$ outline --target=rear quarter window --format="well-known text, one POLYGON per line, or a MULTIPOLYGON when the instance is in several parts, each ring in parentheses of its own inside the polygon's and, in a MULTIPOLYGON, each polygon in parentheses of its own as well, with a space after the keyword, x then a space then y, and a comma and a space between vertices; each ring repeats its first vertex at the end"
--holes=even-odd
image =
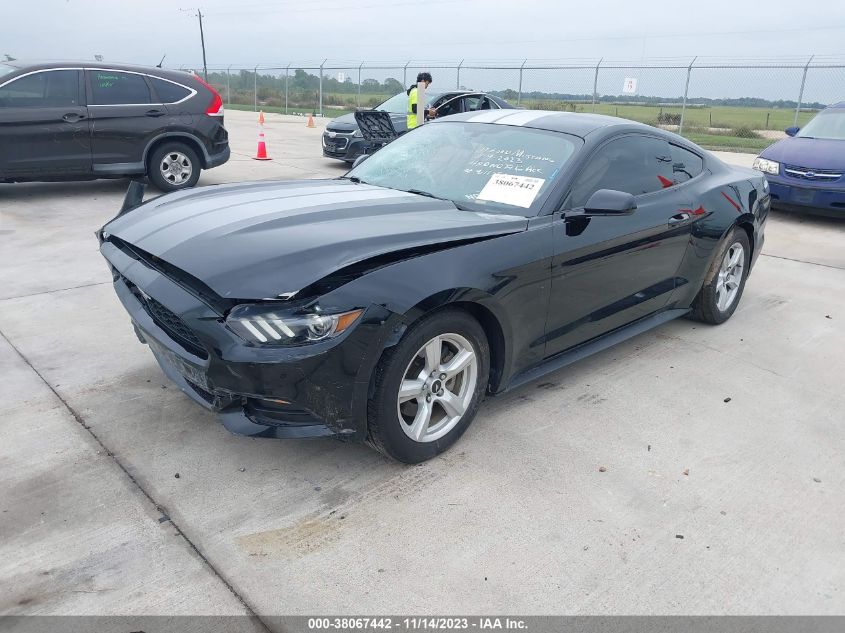
POLYGON ((673 179, 676 184, 682 183, 697 177, 703 170, 703 159, 697 154, 676 145, 670 145, 671 151, 673 175, 673 179))
POLYGON ((191 91, 183 86, 155 77, 148 77, 160 102, 166 104, 176 103, 184 99, 190 95, 191 91))

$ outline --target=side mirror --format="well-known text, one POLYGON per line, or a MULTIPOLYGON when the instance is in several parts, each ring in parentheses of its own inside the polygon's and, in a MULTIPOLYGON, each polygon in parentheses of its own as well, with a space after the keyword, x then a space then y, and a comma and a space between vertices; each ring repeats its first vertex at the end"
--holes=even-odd
POLYGON ((788 136, 793 137, 797 134, 800 129, 799 127, 790 127, 785 129, 785 132, 788 136))
POLYGON ((362 163, 369 158, 370 154, 363 154, 356 158, 352 165, 352 169, 353 169, 362 163))
POLYGON ((601 189, 592 194, 585 205, 585 215, 629 215, 633 213, 637 207, 635 198, 632 194, 615 190, 601 189))

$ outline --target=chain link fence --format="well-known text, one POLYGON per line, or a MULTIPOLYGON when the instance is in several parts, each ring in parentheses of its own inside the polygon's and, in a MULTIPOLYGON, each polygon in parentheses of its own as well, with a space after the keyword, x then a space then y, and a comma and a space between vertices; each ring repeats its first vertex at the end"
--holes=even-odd
MULTIPOLYGON (((772 61, 705 58, 680 58, 623 62, 608 60, 577 60, 564 63, 538 63, 534 62, 490 63, 463 60, 455 62, 356 62, 329 60, 271 65, 208 67, 209 81, 221 92, 228 108, 335 117, 360 108, 372 108, 404 90, 415 81, 418 72, 429 71, 434 77, 433 92, 462 89, 489 91, 522 108, 609 114, 671 129, 707 147, 743 151, 758 151, 782 135, 785 127, 804 125, 820 108, 845 99, 845 59, 809 57, 772 61)), ((199 70, 182 66, 182 70, 199 70)))

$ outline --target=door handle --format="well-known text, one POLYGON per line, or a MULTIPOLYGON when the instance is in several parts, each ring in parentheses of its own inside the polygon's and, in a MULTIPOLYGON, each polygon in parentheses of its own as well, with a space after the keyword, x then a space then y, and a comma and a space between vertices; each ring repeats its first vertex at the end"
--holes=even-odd
POLYGON ((62 119, 66 122, 75 123, 87 117, 77 113, 68 113, 63 115, 62 119))
POLYGON ((152 109, 145 112, 146 116, 151 117, 159 117, 164 115, 165 113, 164 111, 156 109, 152 109))
POLYGON ((685 223, 692 217, 690 213, 686 212, 679 212, 669 218, 668 223, 669 227, 681 225, 685 223))

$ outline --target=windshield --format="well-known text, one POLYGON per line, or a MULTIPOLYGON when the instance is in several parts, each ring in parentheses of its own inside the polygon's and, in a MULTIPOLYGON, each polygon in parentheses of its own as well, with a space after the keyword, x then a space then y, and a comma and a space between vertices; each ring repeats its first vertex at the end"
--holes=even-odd
POLYGON ((845 109, 839 108, 832 108, 821 112, 815 117, 803 128, 798 132, 797 136, 801 137, 840 140, 845 140, 845 109))
POLYGON ((4 63, 0 63, 0 78, 1 78, 11 73, 17 69, 4 63))
POLYGON ((444 121, 425 125, 397 139, 360 164, 346 175, 367 183, 407 191, 413 190, 455 202, 459 207, 473 210, 535 216, 554 179, 582 143, 580 138, 561 133, 514 126, 477 123, 444 121))
MULTIPOLYGON (((405 91, 390 98, 373 109, 378 110, 382 110, 398 114, 404 114, 407 112, 408 104, 408 95, 405 91)), ((429 104, 441 94, 430 91, 426 91, 426 100, 429 104)))

